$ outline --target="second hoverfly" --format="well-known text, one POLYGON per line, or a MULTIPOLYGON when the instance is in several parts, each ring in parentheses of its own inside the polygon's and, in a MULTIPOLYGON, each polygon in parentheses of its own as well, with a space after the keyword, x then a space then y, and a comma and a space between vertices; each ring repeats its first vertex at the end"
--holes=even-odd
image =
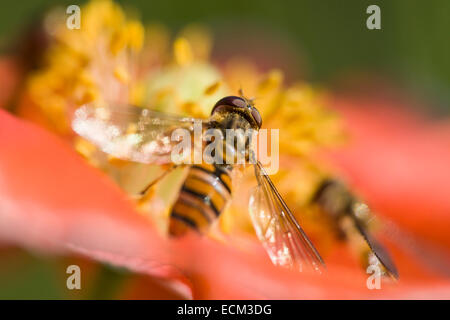
MULTIPOLYGON (((105 152, 117 158, 143 163, 163 165, 172 163, 171 154, 178 142, 171 139, 173 131, 180 128, 193 132, 195 124, 201 123, 202 130, 220 130, 225 137, 227 130, 259 130, 262 124, 261 116, 251 101, 241 96, 227 96, 218 101, 212 109, 211 116, 206 120, 181 117, 132 106, 117 106, 105 109, 86 105, 76 110, 72 126, 76 133, 98 146, 105 152)), ((324 264, 322 258, 289 209, 260 162, 256 160, 250 145, 249 136, 245 136, 243 155, 247 164, 252 163, 257 183, 250 200, 249 212, 257 235, 274 264, 301 270, 306 266, 320 272, 324 264)), ((189 230, 193 230, 204 233, 223 211, 232 194, 231 173, 238 165, 219 162, 189 165, 189 171, 170 213, 169 233, 173 236, 181 236, 189 230)), ((222 158, 231 153, 235 155, 242 151, 236 149, 236 142, 223 139, 214 143, 221 143, 222 158)))
POLYGON ((337 239, 342 241, 355 242, 356 238, 363 238, 365 245, 357 247, 365 269, 372 264, 380 265, 383 274, 392 278, 398 280, 399 274, 396 266, 388 251, 370 232, 370 221, 372 217, 369 207, 357 197, 341 182, 332 178, 323 179, 311 200, 311 204, 316 205, 330 218, 337 239))

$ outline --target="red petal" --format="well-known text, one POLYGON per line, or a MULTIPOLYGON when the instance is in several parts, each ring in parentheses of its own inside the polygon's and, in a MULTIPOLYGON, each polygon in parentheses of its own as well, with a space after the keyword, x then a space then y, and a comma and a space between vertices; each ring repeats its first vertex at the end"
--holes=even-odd
POLYGON ((121 191, 110 180, 95 169, 90 167, 74 152, 70 146, 55 136, 34 125, 17 119, 3 111, 0 112, 0 238, 6 241, 20 244, 27 247, 35 247, 45 250, 55 250, 63 253, 68 249, 77 251, 104 252, 132 257, 139 257, 146 254, 153 262, 146 265, 148 273, 167 276, 179 276, 179 272, 169 267, 171 265, 166 243, 162 237, 158 236, 147 219, 137 213, 121 191))
POLYGON ((74 251, 98 260, 129 268, 137 272, 172 278, 172 287, 190 297, 190 288, 194 289, 194 298, 361 298, 418 297, 427 298, 448 297, 450 293, 450 282, 439 279, 419 284, 405 282, 400 285, 385 285, 382 290, 368 290, 365 285, 367 276, 362 272, 355 272, 355 268, 347 268, 330 265, 327 273, 322 276, 285 270, 273 266, 259 245, 254 250, 243 252, 214 241, 192 235, 182 239, 169 241, 156 233, 150 222, 136 212, 120 190, 106 177, 83 162, 68 145, 55 136, 39 128, 0 111, 0 237, 5 240, 25 246, 61 252, 74 251))

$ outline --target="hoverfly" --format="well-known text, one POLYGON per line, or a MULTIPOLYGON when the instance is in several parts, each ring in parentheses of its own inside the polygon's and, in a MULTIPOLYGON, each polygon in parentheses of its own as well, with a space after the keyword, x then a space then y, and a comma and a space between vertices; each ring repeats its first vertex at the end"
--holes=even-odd
MULTIPOLYGON (((117 158, 142 163, 163 165, 171 163, 171 153, 178 142, 171 139, 172 133, 180 128, 193 132, 195 125, 200 123, 203 130, 212 129, 221 131, 224 136, 227 129, 251 129, 258 131, 262 124, 261 116, 251 101, 245 98, 241 96, 228 96, 219 100, 212 109, 209 120, 181 117, 132 106, 118 106, 105 109, 86 105, 77 109, 71 126, 77 134, 101 148, 104 152, 117 158)), ((291 212, 260 162, 255 159, 247 139, 244 151, 246 164, 252 162, 257 183, 250 199, 249 212, 257 235, 274 264, 302 270, 304 265, 320 272, 324 264, 320 255, 291 212)), ((173 236, 181 236, 191 229, 203 234, 219 216, 232 196, 231 173, 237 165, 217 163, 207 164, 203 163, 188 165, 188 173, 170 213, 169 234, 173 236)), ((222 139, 224 153, 236 153, 235 144, 222 139)))
POLYGON ((375 264, 380 265, 383 274, 398 279, 399 275, 396 267, 388 252, 381 243, 374 238, 368 231, 371 216, 369 207, 350 192, 344 184, 334 179, 325 179, 320 184, 312 198, 312 203, 316 205, 330 217, 331 217, 339 239, 344 240, 351 240, 352 236, 351 233, 354 231, 360 234, 368 246, 359 248, 361 254, 365 265, 375 264))

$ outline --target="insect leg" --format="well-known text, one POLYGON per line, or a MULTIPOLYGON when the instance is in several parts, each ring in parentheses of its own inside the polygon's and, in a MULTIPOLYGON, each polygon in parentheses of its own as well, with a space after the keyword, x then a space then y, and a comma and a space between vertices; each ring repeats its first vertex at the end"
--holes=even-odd
POLYGON ((180 165, 173 165, 168 168, 162 173, 154 179, 140 192, 135 196, 138 198, 144 198, 147 194, 151 188, 153 186, 160 181, 168 174, 180 165))

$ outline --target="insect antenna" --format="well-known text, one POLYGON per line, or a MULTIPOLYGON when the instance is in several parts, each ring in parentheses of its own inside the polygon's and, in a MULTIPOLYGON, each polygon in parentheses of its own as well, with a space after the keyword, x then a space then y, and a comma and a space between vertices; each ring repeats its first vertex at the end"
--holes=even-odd
POLYGON ((254 106, 254 101, 259 98, 255 97, 248 98, 246 97, 242 88, 242 86, 241 85, 238 91, 239 96, 244 99, 247 103, 249 105, 254 106))

